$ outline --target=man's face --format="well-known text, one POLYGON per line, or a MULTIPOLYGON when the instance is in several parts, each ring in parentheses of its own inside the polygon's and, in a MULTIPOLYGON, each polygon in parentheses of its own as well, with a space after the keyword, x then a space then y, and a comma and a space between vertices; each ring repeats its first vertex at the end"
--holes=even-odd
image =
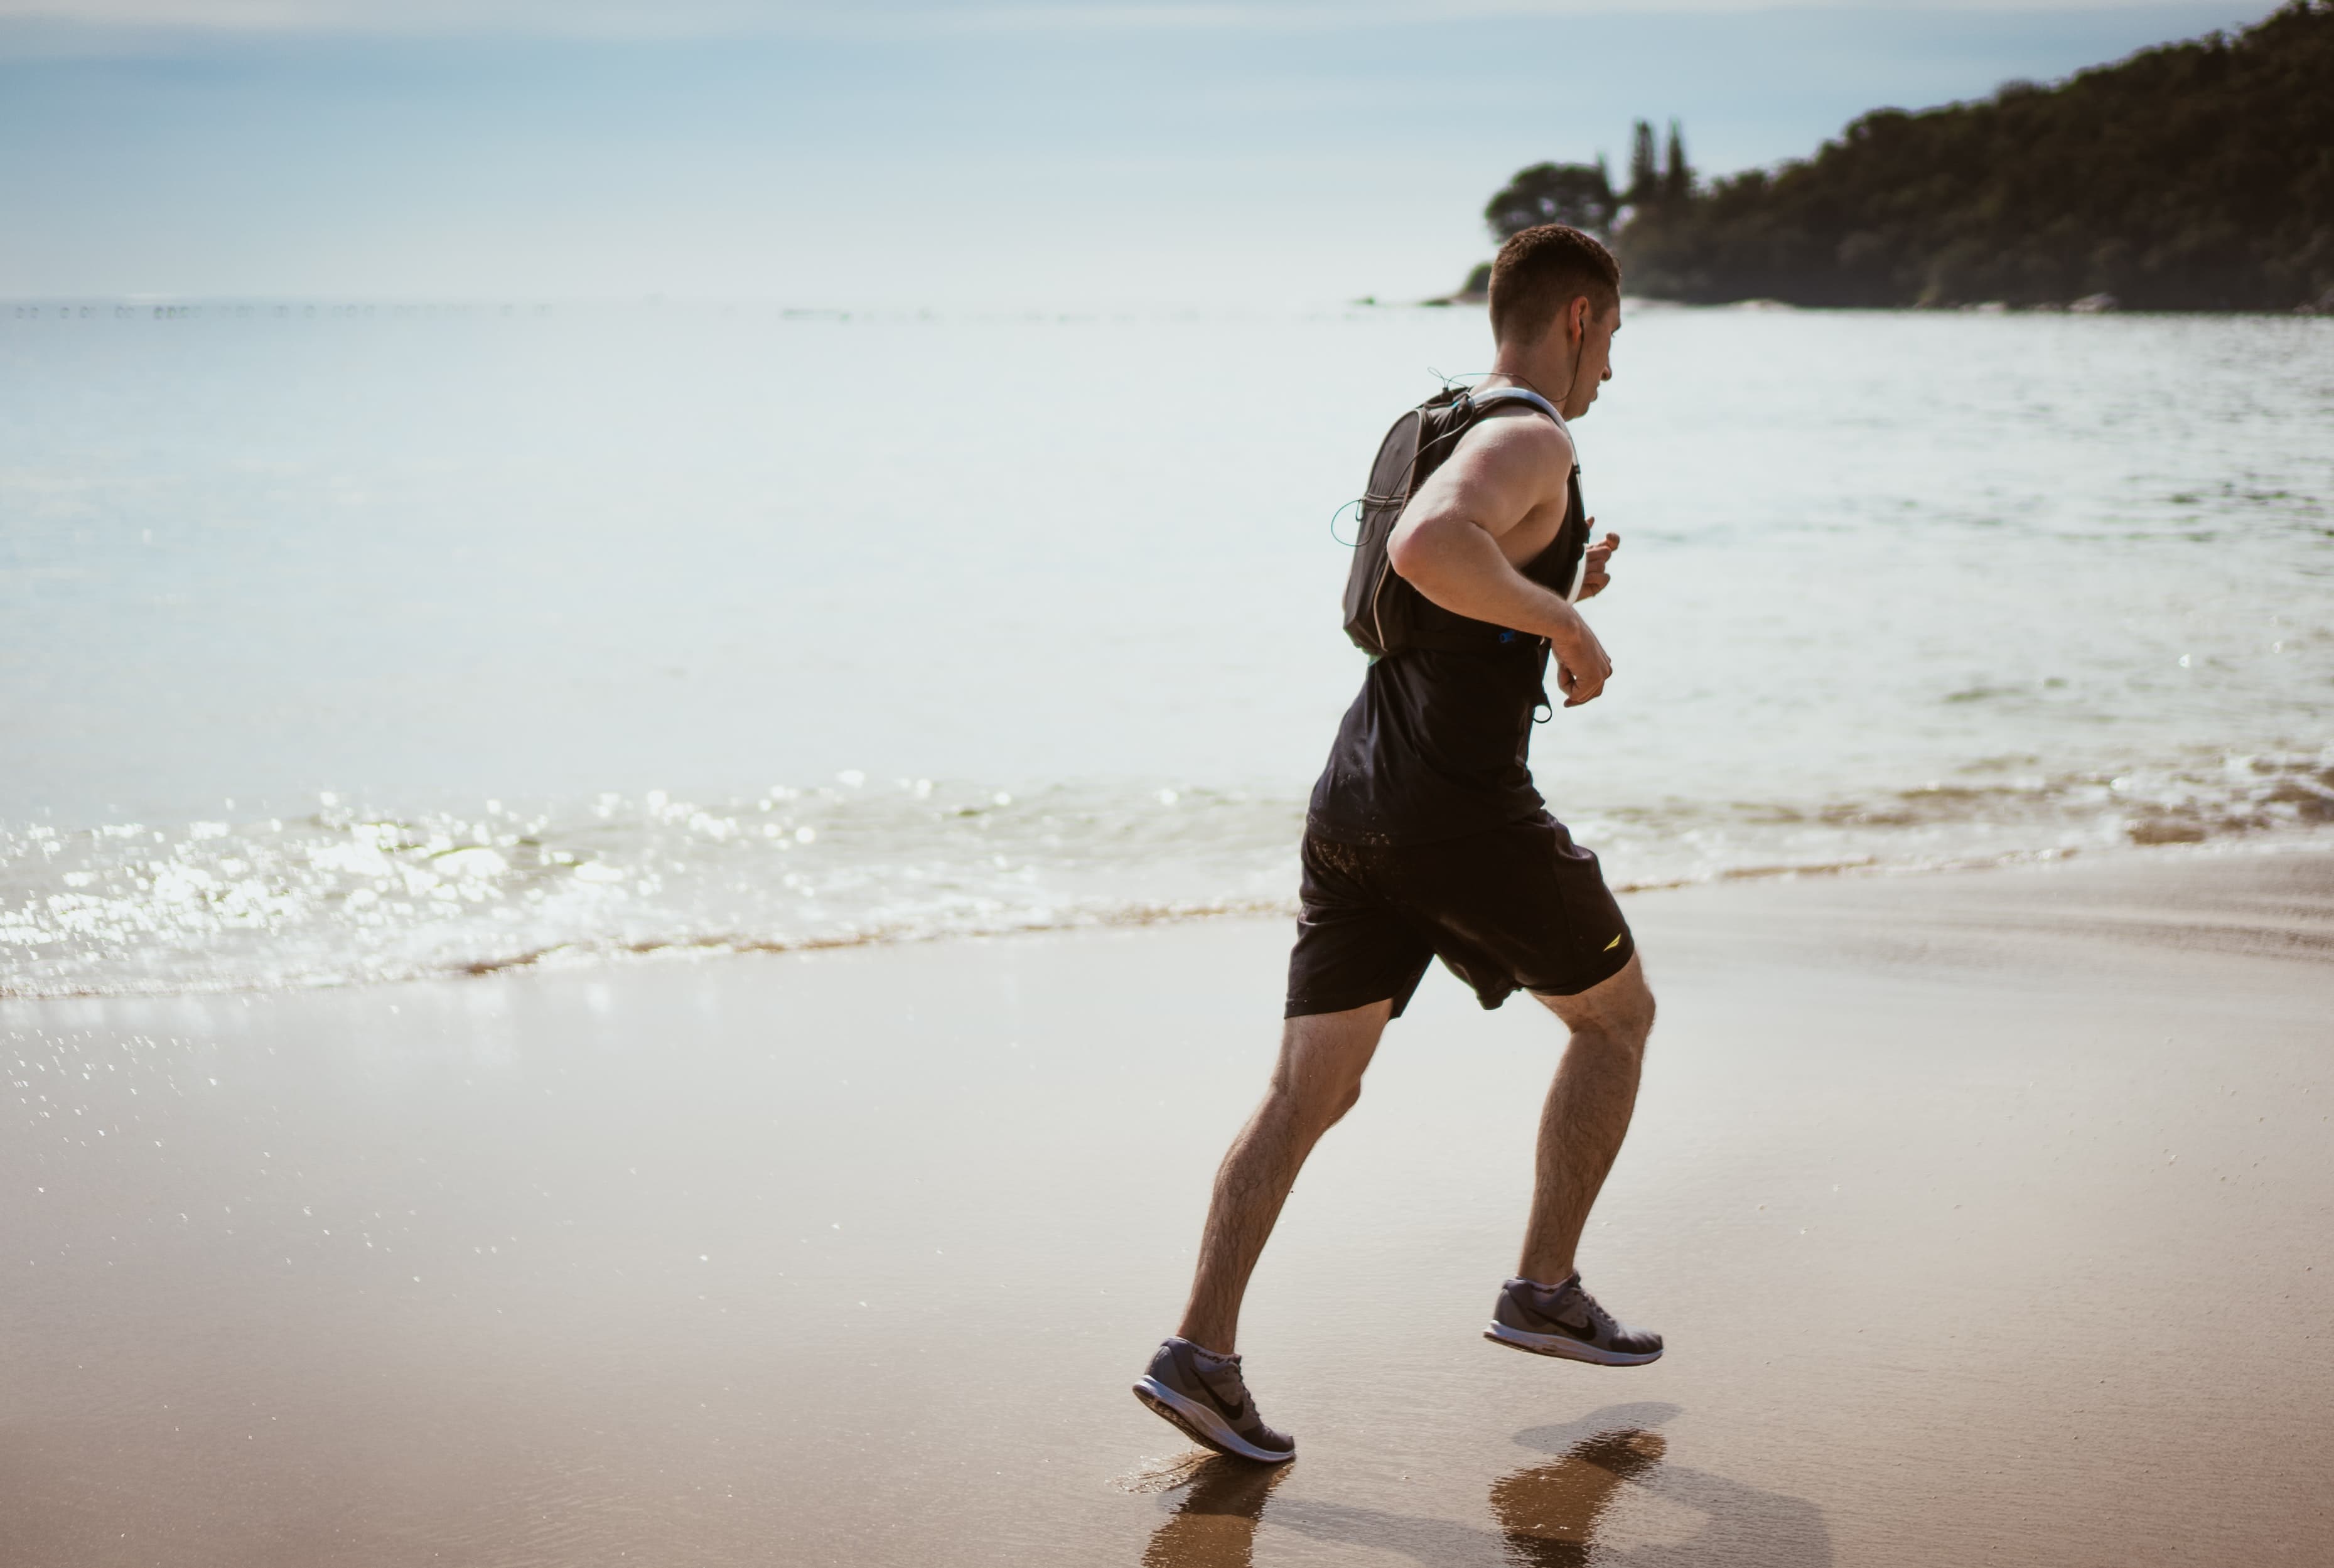
POLYGON ((1621 326, 1619 302, 1599 313, 1586 297, 1575 300, 1571 307, 1574 318, 1565 324, 1567 335, 1578 331, 1580 339, 1575 372, 1561 410, 1567 419, 1584 416, 1598 396, 1602 383, 1612 379, 1613 340, 1621 326))

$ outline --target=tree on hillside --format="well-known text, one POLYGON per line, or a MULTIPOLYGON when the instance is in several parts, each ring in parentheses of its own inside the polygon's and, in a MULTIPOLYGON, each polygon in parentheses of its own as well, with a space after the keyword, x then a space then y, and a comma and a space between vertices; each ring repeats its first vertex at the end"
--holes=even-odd
POLYGON ((1654 134, 1650 122, 1641 120, 1634 125, 1629 183, 1623 200, 1632 205, 1643 205, 1654 200, 1659 190, 1654 134))
POLYGON ((1595 164, 1542 163, 1519 170, 1483 209, 1486 222, 1496 239, 1503 240, 1526 228, 1547 223, 1563 223, 1599 236, 1608 234, 1619 206, 1602 157, 1595 164))
MULTIPOLYGON (((1670 193, 1691 194, 1692 174, 1685 163, 1679 122, 1671 121, 1667 169, 1659 165, 1654 132, 1649 121, 1638 120, 1634 126, 1630 184, 1627 193, 1615 191, 1602 155, 1593 163, 1543 162, 1519 170, 1484 207, 1483 217, 1494 238, 1500 243, 1524 229, 1548 223, 1564 223, 1609 241, 1627 203, 1641 208, 1670 199, 1670 193)), ((1488 293, 1490 263, 1477 266, 1454 298, 1479 299, 1488 293)))
POLYGON ((1673 118, 1669 124, 1666 163, 1661 188, 1662 198, 1666 202, 1683 202, 1692 196, 1693 176, 1684 155, 1680 121, 1673 118))
MULTIPOLYGON (((1651 134, 1642 124, 1632 168, 1632 217, 1615 238, 1633 292, 1696 302, 1770 297, 1808 305, 2047 304, 2107 293, 2131 308, 2280 309, 2334 304, 2334 0, 2291 0, 2245 32, 2154 48, 2049 86, 2013 81, 1986 100, 1918 112, 1886 108, 1866 114, 1808 159, 1720 180, 1653 204, 1638 199, 1651 134)), ((1674 137, 1665 187, 1680 179, 1683 151, 1674 137)))

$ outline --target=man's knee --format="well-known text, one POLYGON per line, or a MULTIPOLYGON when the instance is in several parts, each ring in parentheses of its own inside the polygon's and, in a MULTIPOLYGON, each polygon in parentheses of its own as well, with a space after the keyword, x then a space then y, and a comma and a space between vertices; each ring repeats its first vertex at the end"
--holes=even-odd
POLYGON ((1650 1034, 1657 1011, 1654 997, 1635 955, 1620 972, 1584 992, 1567 996, 1541 996, 1539 999, 1577 1034, 1596 1036, 1630 1050, 1641 1051, 1650 1034))
POLYGON ((1650 1034, 1656 1017, 1657 1006, 1655 997, 1640 972, 1636 974, 1634 990, 1624 1001, 1619 1024, 1634 1036, 1641 1046, 1650 1034))
POLYGON ((1362 1080, 1391 1011, 1391 1003, 1381 1002, 1336 1014, 1301 1015, 1286 1021, 1281 1053, 1275 1067, 1268 1093, 1281 1113, 1317 1135, 1340 1120, 1358 1100, 1362 1080))
POLYGON ((1356 1104, 1361 1093, 1361 1074, 1316 1072, 1300 1074, 1277 1072, 1269 1086, 1268 1100, 1277 1111, 1288 1121, 1307 1127, 1316 1134, 1335 1125, 1356 1104))
POLYGON ((1611 999, 1606 1013, 1603 1031, 1641 1053, 1650 1035, 1657 1010, 1655 999, 1641 973, 1633 967, 1624 976, 1631 983, 1611 999))
POLYGON ((1358 1101, 1361 1095, 1361 1083, 1357 1078, 1347 1086, 1335 1102, 1324 1130, 1334 1125, 1346 1115, 1358 1101))

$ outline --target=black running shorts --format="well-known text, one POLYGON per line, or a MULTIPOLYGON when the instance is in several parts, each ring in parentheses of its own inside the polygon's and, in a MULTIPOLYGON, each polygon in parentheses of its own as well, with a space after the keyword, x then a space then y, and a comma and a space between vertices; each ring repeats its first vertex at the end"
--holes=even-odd
POLYGON ((1411 845, 1360 846, 1305 836, 1297 939, 1290 959, 1285 1017, 1344 1011, 1390 998, 1398 1017, 1436 956, 1492 1009, 1519 989, 1556 996, 1580 994, 1618 973, 1634 955, 1633 938, 1592 852, 1575 844, 1563 825, 1543 813, 1535 818, 1459 838, 1411 845))

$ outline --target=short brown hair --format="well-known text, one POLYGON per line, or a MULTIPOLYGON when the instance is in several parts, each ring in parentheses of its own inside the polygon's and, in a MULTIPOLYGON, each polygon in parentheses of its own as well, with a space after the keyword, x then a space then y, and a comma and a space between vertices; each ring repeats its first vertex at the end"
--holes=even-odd
POLYGON ((1564 224, 1548 224, 1522 229, 1505 241, 1492 264, 1489 292, 1489 313, 1496 340, 1536 340, 1575 298, 1587 296, 1598 315, 1618 305, 1620 277, 1619 266, 1609 250, 1592 236, 1564 224))

